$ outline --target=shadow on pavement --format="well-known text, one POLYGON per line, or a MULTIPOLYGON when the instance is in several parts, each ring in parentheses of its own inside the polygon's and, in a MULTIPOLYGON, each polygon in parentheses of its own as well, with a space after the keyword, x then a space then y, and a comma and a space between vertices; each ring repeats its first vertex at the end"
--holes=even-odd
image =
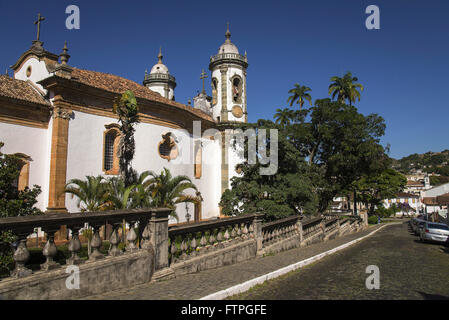
POLYGON ((418 293, 422 295, 425 300, 449 300, 449 297, 447 296, 440 295, 436 294, 429 294, 419 291, 417 291, 418 293))

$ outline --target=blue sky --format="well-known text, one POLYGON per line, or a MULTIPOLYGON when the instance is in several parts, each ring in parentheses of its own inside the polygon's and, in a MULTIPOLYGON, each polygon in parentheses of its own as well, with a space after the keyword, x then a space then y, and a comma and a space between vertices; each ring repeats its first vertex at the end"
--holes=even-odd
POLYGON ((287 106, 288 91, 296 82, 311 87, 313 99, 328 97, 327 89, 332 76, 351 71, 365 87, 361 101, 356 104, 362 114, 377 113, 387 121, 387 131, 381 142, 391 144, 391 156, 397 158, 410 154, 449 149, 449 106, 446 94, 449 88, 449 0, 408 1, 402 0, 380 0, 360 1, 356 0, 274 1, 131 1, 1 1, 0 3, 0 25, 2 44, 0 52, 0 71, 12 65, 36 37, 35 20, 39 11, 46 19, 42 24, 41 37, 46 50, 59 54, 65 40, 68 41, 70 59, 69 64, 76 67, 115 74, 141 83, 146 69, 150 69, 156 63, 159 46, 163 46, 164 62, 177 80, 176 100, 185 103, 201 89, 200 73, 202 69, 208 70, 209 57, 215 54, 225 38, 226 22, 230 22, 232 40, 243 54, 247 50, 249 63, 247 82, 249 122, 262 118, 272 118, 277 108, 287 106), (81 20, 79 31, 65 29, 65 8, 71 4, 79 5, 81 20), (380 30, 366 30, 365 25, 365 9, 370 3, 380 7, 380 30))

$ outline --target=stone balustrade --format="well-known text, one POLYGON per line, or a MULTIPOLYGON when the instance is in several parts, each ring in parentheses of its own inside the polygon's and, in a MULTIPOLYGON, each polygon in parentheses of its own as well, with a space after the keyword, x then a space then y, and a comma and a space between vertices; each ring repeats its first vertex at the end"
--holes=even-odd
POLYGON ((18 278, 27 276, 33 273, 25 265, 30 256, 26 242, 29 235, 34 233, 35 228, 41 228, 46 234, 47 241, 42 251, 47 261, 40 266, 42 271, 49 271, 61 266, 53 260, 58 251, 54 241, 54 235, 62 226, 66 226, 71 232, 71 237, 68 246, 71 256, 66 261, 66 265, 76 265, 86 262, 77 256, 81 248, 79 233, 87 224, 93 229, 91 244, 92 252, 89 256, 88 261, 94 261, 104 259, 106 254, 101 253, 102 241, 99 232, 100 228, 106 224, 112 225, 112 232, 110 236, 110 249, 108 255, 117 256, 125 253, 117 248, 121 241, 118 231, 124 220, 130 227, 126 235, 126 252, 134 252, 140 249, 146 249, 150 248, 151 233, 149 222, 151 218, 160 215, 166 216, 170 213, 170 209, 137 209, 133 210, 125 210, 67 214, 55 213, 37 216, 13 217, 0 219, 0 231, 11 231, 19 240, 13 258, 15 262, 15 268, 10 276, 18 278))
POLYGON ((9 278, 5 278, 0 281, 0 298, 13 299, 68 299, 81 297, 149 282, 214 268, 247 260, 262 255, 270 254, 306 245, 358 230, 364 226, 359 217, 349 217, 341 219, 335 216, 323 216, 315 218, 305 218, 294 216, 262 224, 263 214, 251 214, 196 223, 173 226, 168 226, 169 209, 158 208, 66 214, 58 213, 39 216, 17 217, 0 219, 0 231, 12 231, 19 239, 14 255, 15 267, 9 278), (38 271, 32 271, 26 266, 30 256, 26 242, 27 237, 39 226, 47 234, 47 241, 42 251, 45 260, 38 271), (54 240, 54 234, 64 225, 72 232, 68 247, 71 256, 65 261, 65 268, 55 261, 57 250, 54 240), (81 246, 79 232, 87 224, 94 229, 91 243, 92 251, 87 260, 78 257, 81 246), (66 288, 67 266, 75 266, 79 269, 83 290, 70 290, 66 288), (102 249, 102 240, 98 229, 105 224, 112 225, 112 230, 109 237, 110 247, 106 255, 102 249), (120 239, 119 230, 124 221, 130 226, 125 239, 120 239), (118 244, 126 241, 124 250, 120 249, 118 244))

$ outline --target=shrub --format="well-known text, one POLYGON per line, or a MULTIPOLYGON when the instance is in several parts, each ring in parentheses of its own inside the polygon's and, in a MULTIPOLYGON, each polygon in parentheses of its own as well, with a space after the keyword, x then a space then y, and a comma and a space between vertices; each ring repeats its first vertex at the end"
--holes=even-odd
POLYGON ((371 224, 377 224, 378 220, 378 217, 373 215, 374 216, 370 216, 368 219, 368 223, 371 224))

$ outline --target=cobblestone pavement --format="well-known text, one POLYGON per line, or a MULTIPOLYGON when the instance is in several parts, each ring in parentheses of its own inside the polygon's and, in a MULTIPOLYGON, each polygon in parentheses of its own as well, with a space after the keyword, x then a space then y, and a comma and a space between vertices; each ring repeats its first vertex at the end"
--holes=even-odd
POLYGON ((449 299, 449 249, 440 244, 420 243, 418 238, 409 231, 408 223, 387 226, 367 239, 301 269, 296 270, 278 278, 271 280, 244 293, 229 298, 232 299, 296 300, 321 299, 367 299, 371 300, 380 299, 449 299), (380 275, 380 289, 368 290, 365 284, 366 278, 371 274, 365 273, 367 265, 375 265, 379 267, 380 275))
MULTIPOLYGON (((178 276, 177 278, 158 282, 145 284, 126 289, 119 290, 93 296, 82 298, 89 300, 99 299, 110 300, 126 299, 129 300, 168 300, 179 299, 190 300, 197 299, 252 279, 305 259, 334 248, 338 246, 368 234, 379 227, 377 226, 371 226, 361 232, 346 235, 335 239, 305 247, 294 249, 263 257, 260 257, 236 264, 191 274, 178 276)), ((387 230, 393 226, 387 226, 387 230)))

